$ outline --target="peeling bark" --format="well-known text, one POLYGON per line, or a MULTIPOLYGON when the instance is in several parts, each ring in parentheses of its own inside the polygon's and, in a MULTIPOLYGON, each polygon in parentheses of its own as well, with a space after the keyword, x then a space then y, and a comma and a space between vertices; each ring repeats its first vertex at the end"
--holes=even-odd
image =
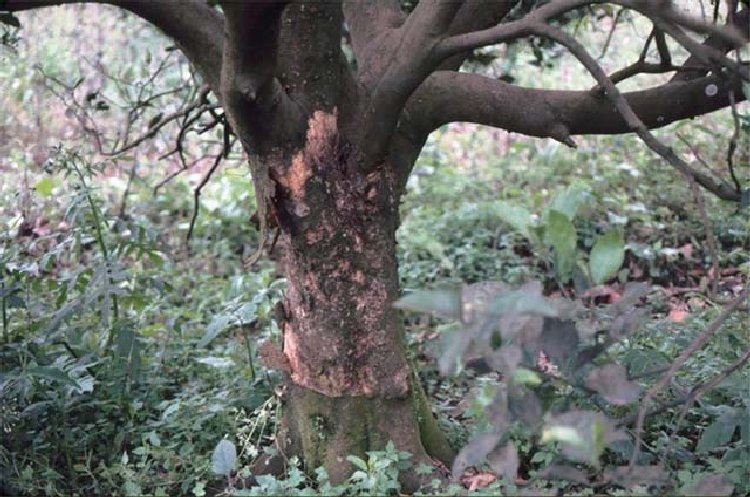
POLYGON ((283 324, 283 351, 291 382, 286 397, 282 439, 285 452, 300 454, 308 470, 323 464, 334 482, 344 480, 352 470, 344 456, 382 449, 389 440, 414 455, 414 463, 429 462, 428 451, 448 463, 454 455, 437 426, 419 385, 414 379, 406 353, 403 327, 391 303, 399 297, 395 234, 398 223, 398 205, 402 183, 385 167, 366 174, 352 163, 357 155, 339 134, 337 110, 330 113, 315 111, 310 118, 303 149, 261 159, 269 163, 270 175, 277 185, 273 200, 281 233, 277 245, 281 252, 281 265, 287 280, 283 324))

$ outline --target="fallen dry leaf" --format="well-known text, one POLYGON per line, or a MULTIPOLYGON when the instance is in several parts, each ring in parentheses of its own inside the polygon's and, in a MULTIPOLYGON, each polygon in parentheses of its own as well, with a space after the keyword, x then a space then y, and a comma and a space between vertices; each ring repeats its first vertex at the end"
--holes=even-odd
POLYGON ((686 304, 682 303, 675 303, 672 307, 668 315, 668 319, 673 322, 678 323, 683 322, 689 313, 686 304))
POLYGON ((472 467, 466 470, 460 478, 460 483, 470 491, 473 491, 479 488, 485 488, 498 478, 495 474, 487 472, 480 472, 472 467))

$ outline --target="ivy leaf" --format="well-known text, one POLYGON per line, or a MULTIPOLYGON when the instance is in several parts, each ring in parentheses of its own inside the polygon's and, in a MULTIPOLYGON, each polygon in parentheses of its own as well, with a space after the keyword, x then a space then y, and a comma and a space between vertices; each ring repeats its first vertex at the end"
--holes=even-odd
POLYGON ((616 229, 608 232, 598 237, 590 253, 590 271, 593 282, 598 285, 603 283, 615 275, 622 265, 624 260, 624 245, 623 234, 621 230, 616 229))
POLYGON ((215 474, 230 476, 236 465, 236 459, 237 457, 235 445, 230 441, 223 438, 215 447, 212 457, 212 469, 215 474))

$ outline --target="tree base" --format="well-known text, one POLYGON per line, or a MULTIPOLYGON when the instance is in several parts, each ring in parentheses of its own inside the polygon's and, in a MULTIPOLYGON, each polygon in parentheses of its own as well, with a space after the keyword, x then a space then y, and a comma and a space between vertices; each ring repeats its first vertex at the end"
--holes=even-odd
POLYGON ((403 491, 412 492, 428 484, 435 478, 446 480, 445 466, 451 464, 455 454, 431 412, 425 393, 418 382, 413 382, 412 396, 402 399, 351 397, 331 398, 297 385, 290 385, 284 395, 284 408, 277 435, 277 444, 282 457, 271 457, 260 460, 253 466, 254 474, 283 474, 285 462, 291 456, 298 456, 308 474, 312 474, 317 467, 325 467, 332 485, 346 481, 355 469, 345 456, 354 455, 366 460, 368 451, 383 450, 389 441, 393 442, 397 450, 410 452, 411 469, 401 472, 400 481, 403 491), (419 475, 413 470, 422 463, 436 468, 433 474, 419 475))

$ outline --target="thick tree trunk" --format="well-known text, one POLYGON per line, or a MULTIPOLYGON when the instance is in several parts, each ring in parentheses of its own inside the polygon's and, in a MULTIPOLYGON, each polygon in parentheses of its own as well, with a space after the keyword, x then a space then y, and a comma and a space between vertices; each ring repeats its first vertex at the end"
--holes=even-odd
MULTIPOLYGON (((382 167, 366 174, 357 166, 357 152, 339 143, 337 116, 317 110, 311 118, 303 150, 263 157, 275 186, 271 209, 280 230, 277 248, 282 251, 281 264, 288 284, 284 302, 283 341, 283 360, 290 382, 284 398, 285 414, 279 439, 285 455, 298 454, 308 470, 323 465, 334 482, 342 481, 353 471, 345 456, 383 448, 390 439, 398 449, 413 453, 413 463, 429 462, 428 453, 448 464, 453 454, 437 426, 407 357, 402 323, 392 304, 399 296, 395 234, 398 224, 398 207, 402 182, 388 173, 392 168, 382 167)), ((415 480, 403 482, 413 488, 415 480)))

